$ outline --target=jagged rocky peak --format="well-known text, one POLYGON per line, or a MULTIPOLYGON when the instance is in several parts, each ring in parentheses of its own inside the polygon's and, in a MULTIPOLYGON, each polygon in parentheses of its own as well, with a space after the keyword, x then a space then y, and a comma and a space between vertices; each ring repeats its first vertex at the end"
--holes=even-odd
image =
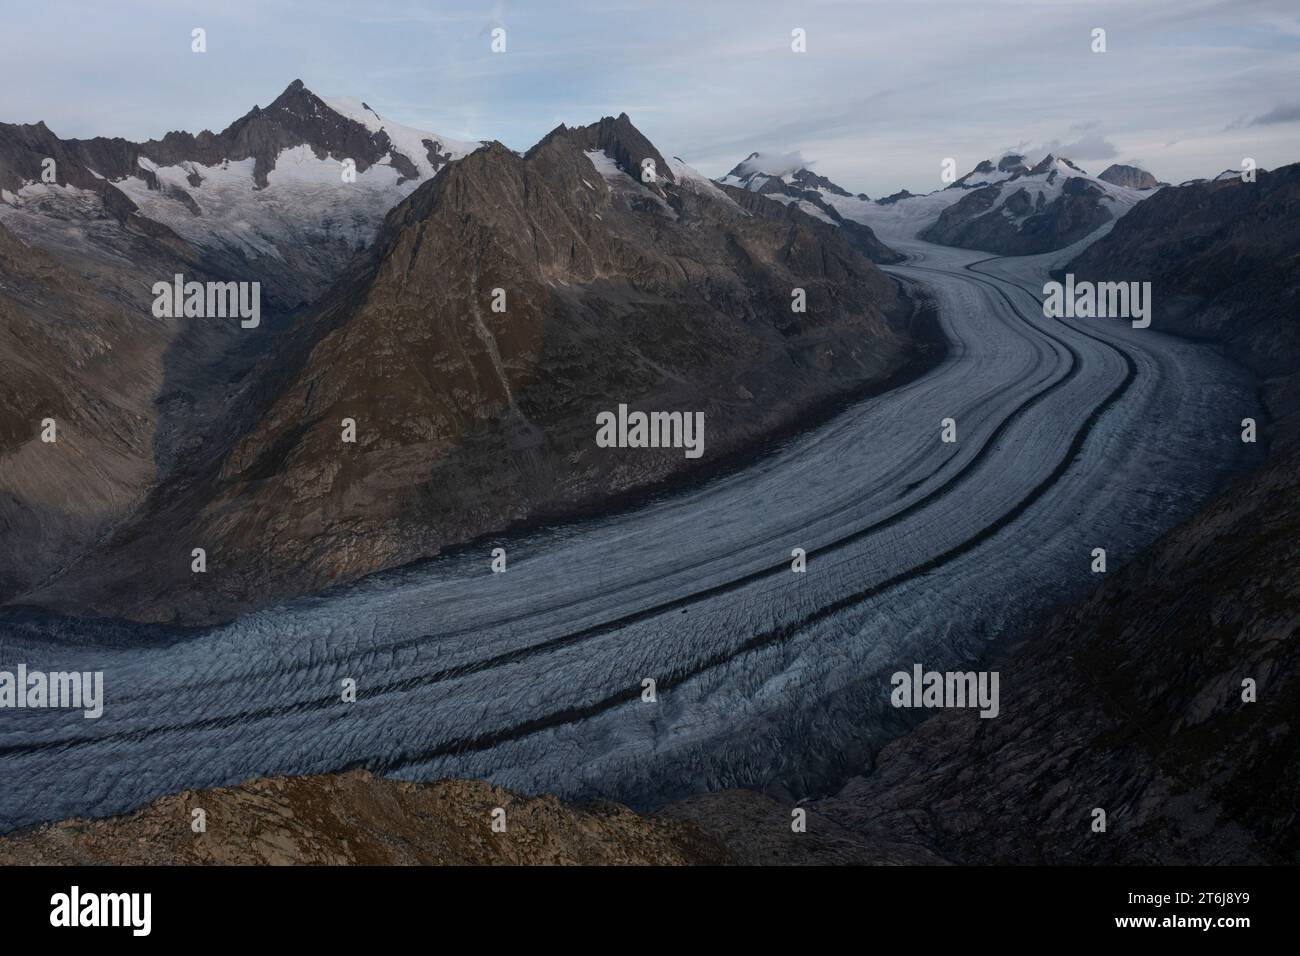
POLYGON ((850 193, 827 178, 812 172, 806 168, 802 167, 790 175, 791 182, 807 189, 823 190, 844 197, 851 197, 850 193))
POLYGON ((142 144, 140 153, 159 166, 176 166, 186 162, 212 167, 227 161, 256 160, 252 178, 260 189, 268 186, 267 178, 284 150, 303 145, 310 147, 317 158, 351 159, 362 172, 382 160, 388 159, 405 179, 419 178, 419 171, 410 158, 401 154, 384 131, 372 131, 355 119, 332 108, 299 80, 295 80, 264 110, 257 105, 218 134, 204 131, 196 136, 187 132, 170 132, 160 140, 142 144))
POLYGON ((756 151, 750 153, 747 157, 730 170, 727 177, 741 177, 752 171, 752 165, 754 161, 759 159, 760 153, 756 151))
POLYGON ((1045 174, 1052 169, 1056 161, 1054 156, 1049 153, 1041 160, 1030 169, 1028 175, 1040 175, 1045 174))
POLYGON ((372 242, 386 213, 422 183, 481 146, 391 122, 364 100, 318 95, 300 79, 292 81, 267 107, 255 106, 218 133, 173 131, 160 138, 137 143, 118 138, 60 139, 43 125, 0 127, 0 216, 18 235, 37 244, 74 243, 88 250, 109 245, 111 256, 122 256, 133 241, 129 235, 80 225, 55 233, 47 227, 50 218, 82 224, 109 217, 128 227, 168 236, 170 242, 184 242, 214 271, 252 277, 287 307, 312 300, 331 284, 355 253, 372 242), (56 160, 56 180, 51 184, 41 174, 47 157, 56 160))
POLYGON ((875 200, 876 204, 881 206, 892 205, 902 200, 911 198, 915 195, 906 189, 902 189, 888 196, 875 200))
POLYGON ((561 124, 531 150, 530 154, 540 149, 551 139, 558 136, 575 143, 586 152, 602 152, 624 172, 638 181, 642 179, 641 170, 647 158, 654 161, 656 179, 674 183, 675 177, 669 164, 650 140, 641 133, 625 112, 615 117, 606 116, 595 123, 579 127, 571 127, 561 124))
POLYGON ((1117 185, 1137 189, 1149 189, 1154 188, 1160 184, 1154 175, 1136 166, 1120 164, 1112 164, 1097 177, 1102 180, 1117 185))
MULTIPOLYGON (((464 142, 390 121, 363 100, 347 97, 325 97, 317 95, 300 80, 295 80, 265 109, 255 107, 216 137, 206 132, 197 138, 182 134, 174 134, 200 144, 209 136, 217 144, 224 145, 227 158, 271 152, 302 145, 310 146, 318 158, 352 159, 361 173, 374 164, 389 165, 399 174, 399 182, 429 178, 449 162, 470 153, 482 143, 464 142)), ((275 155, 265 161, 273 169, 275 155)))

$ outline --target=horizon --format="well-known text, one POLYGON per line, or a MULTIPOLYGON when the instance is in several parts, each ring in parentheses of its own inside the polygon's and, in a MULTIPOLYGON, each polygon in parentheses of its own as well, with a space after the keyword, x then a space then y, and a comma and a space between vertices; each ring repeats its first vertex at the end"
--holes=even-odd
POLYGON ((241 3, 214 12, 201 4, 137 0, 110 12, 79 0, 61 0, 37 10, 16 10, 0 44, 6 63, 27 81, 0 88, 0 122, 45 124, 62 138, 160 138, 170 130, 221 130, 254 106, 268 104, 297 76, 320 97, 358 97, 395 122, 460 140, 496 140, 522 152, 560 123, 580 126, 624 111, 657 147, 716 179, 754 152, 790 156, 849 190, 874 196, 939 189, 939 164, 952 156, 962 171, 1010 152, 1067 157, 1094 175, 1111 164, 1135 165, 1170 183, 1213 176, 1250 156, 1264 169, 1300 160, 1300 100, 1290 93, 1300 56, 1300 16, 1285 2, 1224 3, 1219 0, 1159 0, 1134 11, 1120 2, 1092 3, 1086 11, 1032 0, 979 4, 829 3, 794 11, 761 2, 740 23, 723 10, 626 2, 584 12, 566 5, 539 12, 504 3, 441 14, 426 4, 381 0, 358 15, 347 3, 280 2, 275 8, 295 14, 269 26, 241 3), (190 52, 190 30, 207 30, 207 53, 190 52), (1106 53, 1091 52, 1092 29, 1106 29, 1106 53), (492 30, 505 29, 506 52, 491 52, 492 30), (791 51, 794 28, 806 30, 806 53, 791 51), (147 12, 145 19, 122 18, 122 9, 147 12))

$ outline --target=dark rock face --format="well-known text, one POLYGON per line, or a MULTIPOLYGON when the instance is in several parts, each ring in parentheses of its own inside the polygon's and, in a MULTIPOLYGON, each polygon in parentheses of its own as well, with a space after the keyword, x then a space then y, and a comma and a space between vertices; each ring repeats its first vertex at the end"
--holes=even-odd
POLYGON ((1136 189, 1151 189, 1161 185, 1152 174, 1137 167, 1119 164, 1112 164, 1097 177, 1100 179, 1118 185, 1136 189))
MULTIPOLYGON (((852 197, 850 193, 827 178, 814 173, 804 167, 792 174, 791 178, 795 184, 805 190, 824 190, 833 194, 847 198, 852 197)), ((859 196, 864 199, 868 197, 859 196)))
POLYGON ((904 189, 885 197, 880 198, 875 201, 877 205, 891 205, 901 200, 913 197, 915 194, 910 193, 910 191, 904 189))
POLYGON ((614 162, 638 170, 646 149, 630 122, 605 120, 588 128, 555 130, 523 158, 496 143, 450 165, 391 212, 374 246, 322 303, 286 333, 243 390, 238 432, 179 480, 155 488, 135 519, 78 564, 76 577, 24 598, 31 603, 153 619, 205 620, 414 560, 516 521, 566 513, 680 474, 693 465, 679 449, 602 449, 595 446, 595 415, 622 402, 648 410, 697 410, 706 413, 706 465, 796 421, 809 407, 890 377, 918 355, 907 327, 909 310, 892 283, 854 246, 854 233, 764 196, 661 176, 652 186, 593 164, 586 154, 598 142, 614 162), (204 542, 223 558, 197 589, 185 563, 161 572, 157 555, 178 540, 204 542), (357 444, 341 443, 342 419, 357 421, 357 444), (794 288, 806 290, 807 312, 791 311, 794 288), (506 311, 493 311, 494 289, 504 289, 506 311), (127 579, 152 586, 118 588, 127 579))
POLYGON ((1300 304, 1300 164, 1295 164, 1272 171, 1259 171, 1255 183, 1244 183, 1237 177, 1160 190, 1134 208, 1109 233, 1065 267, 1078 278, 1096 281, 1152 281, 1154 329, 1222 342, 1230 354, 1264 379, 1264 396, 1277 420, 1278 435, 1286 441, 1300 419, 1300 327, 1295 320, 1300 304))
MULTIPOLYGON (((244 278, 220 272, 208 257, 163 225, 141 215, 128 197, 102 180, 93 180, 103 191, 89 190, 75 201, 37 201, 31 215, 0 221, 0 506, 0 600, 9 600, 66 572, 75 558, 127 520, 146 498, 151 485, 174 476, 239 429, 239 402, 227 404, 256 360, 235 324, 161 321, 152 315, 152 282, 179 272, 196 281, 244 278), (43 444, 41 423, 55 419, 57 441, 43 444)), ((57 150, 60 142, 46 131, 37 147, 57 150)), ((59 162, 59 171, 75 181, 77 165, 59 162)), ((267 312, 268 329, 277 320, 267 312)))
POLYGON ((150 443, 158 416, 152 400, 163 380, 163 354, 168 338, 145 310, 128 308, 114 290, 97 286, 39 250, 28 247, 0 225, 0 545, 0 594, 31 588, 124 517, 155 475, 150 443), (53 442, 42 442, 45 420, 54 420, 53 442))
POLYGON ((642 165, 646 159, 654 159, 656 179, 672 182, 674 177, 668 164, 659 152, 631 122, 626 113, 621 113, 617 118, 604 117, 597 124, 571 129, 562 125, 547 136, 534 150, 541 148, 552 137, 560 136, 568 139, 584 151, 601 150, 611 157, 622 171, 640 182, 642 165))

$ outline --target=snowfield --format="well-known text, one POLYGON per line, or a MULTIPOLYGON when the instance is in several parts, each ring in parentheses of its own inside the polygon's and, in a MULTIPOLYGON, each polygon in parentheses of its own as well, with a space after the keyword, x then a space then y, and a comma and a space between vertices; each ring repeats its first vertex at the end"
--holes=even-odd
MULTIPOLYGON (((477 550, 394 572, 195 634, 0 617, 0 663, 49 670, 103 670, 106 701, 102 719, 46 710, 0 710, 0 828, 123 811, 166 792, 233 783, 262 775, 320 773, 359 765, 407 779, 481 777, 528 792, 618 799, 643 807, 708 789, 750 786, 795 799, 831 789, 915 718, 889 706, 890 673, 919 663, 941 671, 971 666, 992 642, 1027 633, 1042 611, 1091 587, 1091 549, 1105 547, 1112 570, 1193 509, 1230 473, 1254 461, 1237 434, 1242 417, 1260 414, 1251 380, 1213 350, 1113 320, 1045 320, 1037 295, 1057 254, 1013 261, 914 241, 903 213, 875 207, 894 221, 866 220, 910 259, 887 271, 934 296, 951 351, 923 378, 857 404, 746 468, 632 511, 508 539, 507 573, 490 573, 490 541, 477 550), (958 442, 940 442, 941 419, 956 419, 958 442), (792 548, 807 550, 807 573, 790 571, 792 548), (340 700, 345 679, 357 681, 357 702, 340 700), (644 680, 656 681, 657 702, 642 701, 644 680)), ((1018 687, 1002 685, 1002 714, 1018 707, 1018 687)))

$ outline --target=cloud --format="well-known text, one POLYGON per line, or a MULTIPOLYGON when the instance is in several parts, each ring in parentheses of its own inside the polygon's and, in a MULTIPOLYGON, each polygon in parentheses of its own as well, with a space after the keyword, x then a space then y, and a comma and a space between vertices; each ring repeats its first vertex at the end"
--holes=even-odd
MULTIPOLYGON (((963 169, 1010 149, 1033 157, 1036 144, 1086 166, 1141 153, 1173 182, 1212 174, 1247 151, 1267 169, 1300 159, 1300 124, 1291 108, 1300 35, 1295 0, 1107 0, 1102 6, 1125 21, 1124 42, 1100 57, 1088 49, 1099 5, 1013 0, 944 4, 941 30, 932 5, 879 1, 796 4, 810 43, 806 56, 790 51, 790 5, 782 0, 700 4, 682 0, 525 3, 495 0, 456 4, 409 0, 282 0, 293 16, 269 16, 256 4, 206 4, 209 38, 224 36, 224 54, 191 55, 192 2, 136 0, 151 16, 124 19, 112 4, 49 0, 40 4, 7 4, 0 45, 4 74, 28 82, 0 84, 0 122, 45 122, 65 137, 118 136, 142 141, 174 129, 221 129, 301 76, 315 89, 359 97, 399 122, 463 139, 495 139, 525 151, 561 121, 573 126, 627 110, 660 152, 680 154, 702 172, 721 176, 754 150, 800 148, 817 159, 816 171, 851 189, 877 195, 934 188, 941 159, 957 156, 963 169), (483 32, 509 24, 509 53, 494 54, 483 32), (232 73, 220 56, 236 54, 244 66, 232 73), (160 69, 176 82, 158 84, 160 69), (1102 124, 1071 128, 1094 117, 1102 124)), ((803 157, 769 163, 789 168, 803 157)))
POLYGON ((1300 101, 1292 103, 1278 105, 1271 110, 1251 120, 1250 125, 1269 125, 1300 121, 1300 101))
POLYGON ((1070 129, 1075 138, 1069 141, 1055 139, 1043 145, 1033 152, 1049 153, 1059 157, 1065 157, 1076 161, 1113 159, 1119 155, 1117 148, 1102 134, 1097 123, 1076 124, 1070 129))
POLYGON ((799 150, 789 152, 783 153, 761 153, 740 163, 737 168, 740 175, 745 175, 752 172, 759 172, 778 177, 802 168, 812 167, 812 163, 803 157, 799 150))

